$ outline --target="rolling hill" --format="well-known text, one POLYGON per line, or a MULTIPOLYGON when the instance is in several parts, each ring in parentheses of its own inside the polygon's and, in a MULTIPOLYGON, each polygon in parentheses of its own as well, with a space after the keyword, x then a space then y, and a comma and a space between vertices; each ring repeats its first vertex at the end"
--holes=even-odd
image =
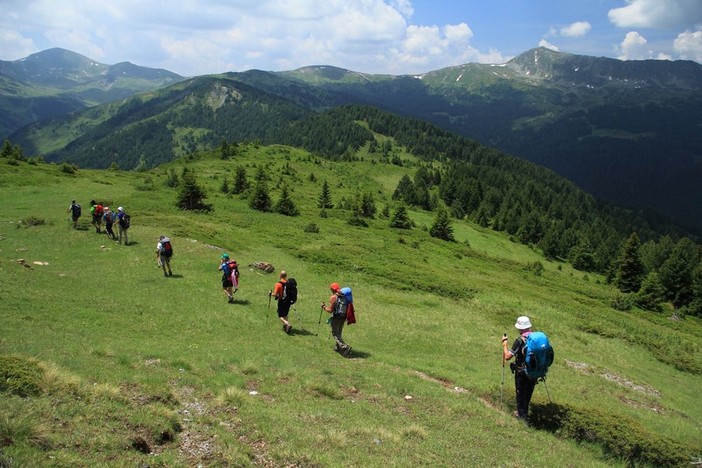
MULTIPOLYGON (((658 212, 699 233, 702 228, 702 166, 702 137, 698 127, 702 119, 702 65, 686 61, 625 61, 567 54, 541 48, 530 50, 502 65, 467 64, 412 76, 370 75, 328 66, 311 66, 285 72, 271 73, 255 70, 200 79, 230 79, 268 96, 265 112, 275 125, 288 121, 292 106, 297 106, 292 120, 307 112, 320 112, 345 104, 370 105, 404 116, 420 119, 556 171, 601 200, 635 209, 658 212), (277 115, 276 105, 282 106, 282 115, 277 115)), ((271 125, 260 120, 262 107, 238 108, 235 118, 223 117, 236 127, 227 133, 218 121, 218 128, 209 128, 204 120, 193 127, 192 122, 149 121, 157 136, 166 127, 185 132, 168 138, 177 142, 174 152, 156 156, 153 148, 118 164, 123 168, 135 167, 142 160, 146 166, 194 149, 217 145, 220 138, 250 138, 271 142, 271 125), (259 130, 242 131, 240 120, 250 120, 259 130), (245 115, 249 108, 255 113, 249 118, 245 115)), ((72 118, 40 122, 10 136, 31 153, 40 153, 51 159, 70 160, 72 148, 89 145, 87 132, 100 122, 76 113, 72 118)), ((80 156, 80 163, 89 167, 104 167, 104 160, 115 156, 112 144, 103 150, 90 157, 80 156)), ((149 95, 138 99, 149 107, 149 95)), ((180 87, 167 92, 178 94, 180 87)))
MULTIPOLYGON (((199 466, 498 466, 518 464, 525 466, 683 466, 699 462, 702 407, 697 403, 702 371, 699 317, 672 320, 668 303, 661 313, 611 308, 618 292, 598 274, 583 274, 566 263, 546 259, 536 250, 513 241, 510 236, 465 220, 453 220, 455 243, 434 238, 429 233, 434 213, 410 207, 411 229, 391 228, 381 209, 362 226, 349 224, 356 194, 369 192, 379 208, 399 206, 392 195, 400 180, 426 167, 424 158, 393 143, 396 161, 363 147, 348 160, 329 160, 295 147, 246 143, 223 160, 220 150, 194 153, 144 171, 97 170, 20 160, 0 160, 0 280, 0 463, 5 466, 199 466), (557 353, 546 383, 538 384, 532 402, 530 427, 515 420, 513 376, 500 363, 501 334, 515 337, 514 319, 523 313, 549 335, 557 353), (332 280, 353 287, 358 323, 345 327, 344 338, 354 347, 349 360, 336 354, 319 309, 332 280), (86 202, 94 198, 113 207, 122 206, 132 215, 129 246, 114 243, 88 225, 86 202), (268 304, 268 293, 282 268, 298 280, 299 296, 292 314, 293 332, 285 335, 268 304), (267 184, 274 203, 287 188, 300 216, 253 210, 250 205, 256 179, 267 184), (206 213, 176 209, 185 172, 195 175, 213 210, 206 213), (241 288, 230 305, 222 294, 218 258, 226 251, 241 264, 241 288), (160 234, 169 235, 174 245, 173 276, 164 278, 153 254, 160 234), (84 205, 80 229, 71 229, 66 210, 72 198, 84 205), (321 214, 318 203, 322 182, 328 180, 334 207, 321 214), (252 187, 239 195, 227 190, 243 168, 252 187), (268 274, 253 265, 262 261, 273 263, 276 272, 268 274)), ((545 171, 511 157, 502 163, 545 171)), ((567 183, 553 175, 559 189, 568 195, 567 183)))

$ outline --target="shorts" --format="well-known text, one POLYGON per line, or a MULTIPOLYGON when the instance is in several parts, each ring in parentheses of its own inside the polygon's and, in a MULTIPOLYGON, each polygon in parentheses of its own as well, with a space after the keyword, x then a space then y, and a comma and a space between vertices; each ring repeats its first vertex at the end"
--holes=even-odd
POLYGON ((100 224, 102 220, 102 216, 100 215, 95 216, 95 214, 92 219, 94 220, 91 222, 95 223, 100 224))
POLYGON ((222 287, 224 288, 233 287, 233 284, 230 278, 223 278, 222 281, 222 287))
POLYGON ((159 255, 161 263, 165 265, 170 264, 170 261, 171 257, 163 256, 165 255, 159 255))
POLYGON ((291 304, 285 303, 278 301, 278 305, 277 310, 278 317, 287 317, 289 314, 289 309, 290 311, 291 304))

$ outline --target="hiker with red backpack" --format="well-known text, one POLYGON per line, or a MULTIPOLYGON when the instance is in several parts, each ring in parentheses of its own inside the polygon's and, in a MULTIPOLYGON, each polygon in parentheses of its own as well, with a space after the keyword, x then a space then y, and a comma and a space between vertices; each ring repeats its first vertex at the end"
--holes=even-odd
POLYGON ((172 276, 170 262, 173 252, 173 250, 170 239, 168 237, 161 235, 157 244, 156 249, 156 253, 159 263, 163 270, 164 277, 172 276))
POLYGON ((332 293, 329 300, 329 307, 322 301, 321 308, 331 315, 328 321, 331 327, 331 332, 335 342, 334 350, 347 358, 350 354, 352 348, 342 339, 342 334, 345 323, 355 323, 355 317, 353 314, 353 301, 350 287, 341 289, 338 283, 331 283, 330 288, 332 293))
POLYGON ((94 200, 91 200, 91 207, 90 212, 91 210, 92 219, 91 224, 96 228, 96 233, 100 233, 101 226, 103 214, 103 206, 99 203, 94 200))
POLYGON ((269 298, 271 295, 277 300, 277 314, 280 320, 283 324, 282 328, 287 334, 291 334, 292 326, 288 319, 289 312, 291 305, 295 303, 297 299, 297 286, 296 281, 292 278, 288 279, 286 270, 281 270, 279 277, 279 281, 275 284, 273 291, 269 291, 269 298))
POLYGON ((228 303, 234 303, 233 294, 238 290, 238 278, 239 274, 238 270, 238 266, 235 260, 230 259, 229 254, 225 253, 221 256, 221 261, 217 271, 222 271, 222 288, 228 298, 228 303), (237 289, 233 289, 235 282, 237 286, 237 289))
POLYGON ((528 410, 535 386, 540 381, 545 381, 546 372, 553 361, 553 350, 545 334, 541 332, 533 332, 530 319, 526 316, 519 316, 514 326, 520 331, 520 336, 515 339, 510 350, 507 346, 507 338, 506 333, 502 338, 503 356, 504 360, 509 360, 515 357, 515 362, 510 364, 510 368, 515 376, 515 386, 517 411, 516 416, 521 420, 528 424, 528 410))

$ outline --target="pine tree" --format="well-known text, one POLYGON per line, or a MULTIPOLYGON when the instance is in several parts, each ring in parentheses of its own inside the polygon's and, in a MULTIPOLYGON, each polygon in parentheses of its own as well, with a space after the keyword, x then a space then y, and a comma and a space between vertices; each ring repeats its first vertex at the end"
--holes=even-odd
POLYGON ((412 222, 408 215, 407 209, 405 204, 400 204, 395 211, 390 222, 390 227, 402 229, 412 229, 412 222))
POLYGON ((211 211, 212 207, 204 203, 206 196, 205 191, 199 186, 194 172, 184 167, 181 179, 180 188, 176 204, 181 209, 186 210, 211 211))
POLYGON ((454 241, 453 229, 451 225, 450 216, 447 208, 443 205, 438 208, 434 223, 428 233, 433 237, 448 241, 454 241))
POLYGON ((639 253, 640 243, 639 237, 636 233, 632 233, 622 246, 620 254, 617 260, 617 269, 614 282, 620 291, 626 293, 631 293, 639 291, 645 272, 644 266, 639 253))
POLYGON ((676 244, 669 258, 664 262, 659 271, 659 275, 662 283, 666 291, 666 298, 671 301, 676 309, 686 306, 693 300, 693 273, 699 261, 699 256, 696 245, 688 238, 681 238, 676 244))
POLYGON ((249 185, 247 178, 246 169, 243 167, 237 167, 235 173, 235 177, 234 184, 232 188, 232 194, 240 194, 248 189, 249 185))
POLYGON ((250 207, 258 211, 265 212, 271 212, 272 203, 267 184, 267 177, 263 168, 262 168, 257 172, 256 179, 256 184, 250 200, 250 207))
POLYGON ((318 200, 318 208, 325 209, 332 209, 334 206, 332 200, 330 188, 328 182, 325 180, 322 185, 321 193, 318 200))
POLYGON ((653 271, 646 276, 642 282, 640 289, 635 296, 634 301, 639 307, 645 310, 655 311, 659 311, 662 309, 661 304, 664 299, 664 295, 665 291, 661 283, 657 272, 653 271))
POLYGON ((377 211, 374 198, 372 192, 368 191, 363 194, 361 200, 361 206, 362 216, 372 219, 374 218, 377 211))
POLYGON ((281 197, 275 206, 275 211, 281 214, 288 216, 299 216, 299 211, 294 203, 290 197, 289 192, 287 185, 283 185, 281 193, 281 197))

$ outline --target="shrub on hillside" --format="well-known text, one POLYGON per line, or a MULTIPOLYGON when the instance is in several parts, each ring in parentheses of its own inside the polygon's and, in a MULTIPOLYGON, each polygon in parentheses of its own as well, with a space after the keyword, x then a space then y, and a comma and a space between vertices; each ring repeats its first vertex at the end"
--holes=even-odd
POLYGON ((669 438, 658 435, 636 421, 628 418, 592 408, 583 409, 550 403, 545 405, 532 404, 531 424, 535 427, 553 432, 563 438, 573 439, 579 442, 593 443, 602 446, 607 453, 616 458, 623 459, 628 465, 679 466, 690 464, 695 454, 692 448, 669 438))
POLYGON ((0 355, 0 394, 5 392, 22 397, 37 396, 43 392, 44 371, 36 361, 21 356, 13 355, 0 355))
POLYGON ((634 303, 634 295, 625 293, 618 292, 613 298, 611 304, 612 308, 619 311, 627 311, 631 309, 634 303))

